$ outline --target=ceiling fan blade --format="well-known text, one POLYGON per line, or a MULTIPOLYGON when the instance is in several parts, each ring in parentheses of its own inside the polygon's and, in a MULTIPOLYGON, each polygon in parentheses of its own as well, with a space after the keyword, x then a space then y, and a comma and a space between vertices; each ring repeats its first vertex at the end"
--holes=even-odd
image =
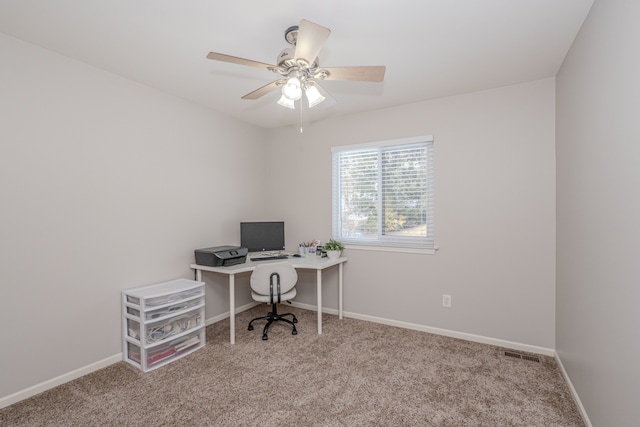
POLYGON ((320 71, 325 70, 330 74, 323 80, 344 80, 370 82, 382 82, 385 74, 386 68, 385 66, 357 66, 353 67, 321 67, 320 71))
POLYGON ((242 58, 224 54, 214 52, 210 52, 207 56, 208 59, 226 62, 233 63, 241 65, 251 66, 259 68, 266 69, 274 68, 274 66, 272 65, 256 61, 242 58))
POLYGON ((304 60, 310 65, 314 62, 329 36, 331 32, 329 29, 307 20, 302 19, 299 24, 298 32, 294 57, 297 62, 300 58, 304 60))
POLYGON ((250 99, 252 100, 257 99, 263 96, 277 88, 280 85, 284 84, 287 80, 281 79, 267 84, 257 89, 250 93, 243 96, 242 99, 250 99))

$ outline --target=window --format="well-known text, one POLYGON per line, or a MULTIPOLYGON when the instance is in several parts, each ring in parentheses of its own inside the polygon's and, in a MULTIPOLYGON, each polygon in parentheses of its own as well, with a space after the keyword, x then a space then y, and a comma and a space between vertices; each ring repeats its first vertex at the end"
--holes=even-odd
POLYGON ((426 136, 405 139, 332 148, 333 164, 333 237, 352 247, 391 250, 407 250, 434 253, 433 201, 433 137, 426 136))

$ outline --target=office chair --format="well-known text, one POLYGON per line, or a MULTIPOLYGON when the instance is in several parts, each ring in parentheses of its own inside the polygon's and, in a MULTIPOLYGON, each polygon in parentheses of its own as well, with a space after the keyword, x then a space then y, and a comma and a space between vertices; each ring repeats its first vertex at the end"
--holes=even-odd
POLYGON ((295 284, 297 283, 298 274, 290 262, 280 262, 259 264, 252 273, 250 283, 252 291, 251 295, 255 301, 269 303, 272 305, 271 311, 265 316, 259 317, 251 320, 248 326, 249 331, 253 330, 253 322, 260 320, 268 320, 263 330, 262 340, 268 340, 267 332, 271 324, 276 321, 282 321, 291 324, 293 328, 292 335, 297 335, 297 330, 295 325, 298 321, 296 317, 293 313, 277 314, 277 304, 284 301, 288 301, 294 298, 296 294, 295 284), (291 316, 292 320, 285 318, 285 316, 291 316))

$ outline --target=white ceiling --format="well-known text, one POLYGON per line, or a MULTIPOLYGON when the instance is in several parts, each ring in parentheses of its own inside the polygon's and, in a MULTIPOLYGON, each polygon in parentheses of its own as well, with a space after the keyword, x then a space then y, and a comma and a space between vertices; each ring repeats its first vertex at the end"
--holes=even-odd
POLYGON ((304 18, 333 30, 318 58, 322 66, 386 65, 384 83, 326 81, 321 84, 337 101, 334 106, 309 110, 310 120, 315 120, 555 76, 594 0, 329 0, 315 1, 293 0, 1 0, 0 5, 0 31, 18 38, 265 128, 292 125, 300 120, 299 113, 276 105, 279 95, 277 90, 257 100, 240 100, 242 96, 275 79, 276 75, 262 69, 208 60, 206 54, 213 51, 273 64, 280 51, 289 46, 284 39, 284 31, 304 18))

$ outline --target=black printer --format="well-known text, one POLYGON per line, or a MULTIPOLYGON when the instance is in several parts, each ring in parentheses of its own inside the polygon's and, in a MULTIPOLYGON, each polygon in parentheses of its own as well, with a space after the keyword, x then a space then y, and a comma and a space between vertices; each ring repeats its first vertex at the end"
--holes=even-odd
POLYGON ((219 247, 214 247, 195 250, 195 256, 196 264, 206 266, 216 267, 221 266, 229 266, 244 263, 246 262, 246 257, 248 253, 248 249, 244 247, 234 246, 217 246, 219 247))

